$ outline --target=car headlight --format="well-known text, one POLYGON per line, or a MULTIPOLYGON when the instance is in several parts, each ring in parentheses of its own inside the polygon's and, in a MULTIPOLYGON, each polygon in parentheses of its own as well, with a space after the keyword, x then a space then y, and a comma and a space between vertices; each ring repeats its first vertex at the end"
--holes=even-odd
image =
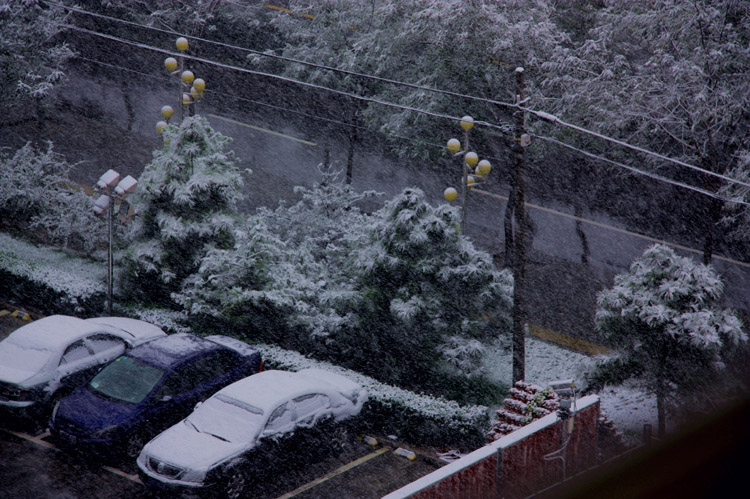
POLYGON ((193 483, 203 483, 205 479, 206 475, 206 470, 198 470, 188 469, 183 472, 180 476, 180 480, 193 483))

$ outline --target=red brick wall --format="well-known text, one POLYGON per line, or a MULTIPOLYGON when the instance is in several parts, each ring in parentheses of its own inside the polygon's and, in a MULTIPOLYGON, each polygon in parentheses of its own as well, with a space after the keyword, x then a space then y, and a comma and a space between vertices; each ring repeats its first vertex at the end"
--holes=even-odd
POLYGON ((597 396, 589 396, 579 400, 572 437, 565 449, 565 474, 561 460, 545 460, 544 456, 560 449, 564 443, 566 421, 558 421, 556 414, 551 414, 524 427, 388 495, 386 499, 409 498, 429 499, 464 498, 522 498, 548 487, 595 465, 597 460, 597 423, 599 412, 599 401, 597 396))

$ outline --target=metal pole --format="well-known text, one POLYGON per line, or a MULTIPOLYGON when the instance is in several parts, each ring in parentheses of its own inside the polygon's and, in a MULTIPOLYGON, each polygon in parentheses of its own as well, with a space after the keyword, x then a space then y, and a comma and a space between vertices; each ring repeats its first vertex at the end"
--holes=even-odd
POLYGON ((467 185, 468 173, 467 164, 465 160, 467 154, 469 150, 469 134, 468 130, 464 130, 464 153, 462 156, 463 173, 462 188, 461 211, 461 218, 460 231, 463 235, 465 232, 466 210, 467 185))
MULTIPOLYGON (((514 211, 518 232, 514 238, 515 251, 513 262, 514 292, 512 317, 513 321, 513 382, 525 380, 525 331, 526 313, 523 299, 525 284, 525 259, 526 255, 525 240, 526 227, 525 217, 524 182, 523 173, 525 158, 525 151, 520 139, 525 133, 525 112, 519 109, 515 112, 514 165, 514 185, 515 189, 514 206, 514 211)), ((516 104, 520 106, 524 98, 524 69, 520 67, 515 70, 516 80, 516 104)))
POLYGON ((110 188, 108 194, 109 199, 108 206, 108 287, 107 310, 108 315, 112 316, 113 275, 113 213, 114 199, 110 188))

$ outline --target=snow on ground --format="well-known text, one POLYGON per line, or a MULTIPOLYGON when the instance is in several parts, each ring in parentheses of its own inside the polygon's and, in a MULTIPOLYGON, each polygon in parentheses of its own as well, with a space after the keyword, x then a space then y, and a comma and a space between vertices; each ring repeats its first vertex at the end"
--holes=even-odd
MULTIPOLYGON (((555 380, 574 378, 577 386, 584 386, 583 376, 593 365, 594 357, 527 336, 526 345, 526 381, 536 384, 543 387, 555 380)), ((625 438, 635 443, 640 441, 644 424, 649 423, 655 430, 657 417, 655 396, 647 394, 632 386, 624 385, 619 387, 607 387, 599 393, 602 410, 615 425, 625 438)), ((491 377, 509 384, 512 377, 512 353, 499 346, 491 348, 485 358, 485 366, 491 377)))

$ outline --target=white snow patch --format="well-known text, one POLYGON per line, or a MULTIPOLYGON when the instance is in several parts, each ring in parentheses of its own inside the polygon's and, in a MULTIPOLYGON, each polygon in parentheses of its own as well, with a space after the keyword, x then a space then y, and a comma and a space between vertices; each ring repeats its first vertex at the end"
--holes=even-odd
MULTIPOLYGON (((531 337, 526 338, 526 381, 543 387, 553 380, 572 378, 576 381, 576 385, 580 387, 584 386, 583 373, 593 367, 594 358, 585 354, 577 352, 531 337)), ((656 428, 657 418, 655 396, 645 393, 630 384, 617 387, 608 387, 600 392, 601 410, 615 425, 625 438, 635 443, 640 443, 644 423, 656 428)), ((489 348, 485 359, 484 365, 490 376, 503 382, 510 384, 512 377, 512 353, 500 347, 489 348)))

